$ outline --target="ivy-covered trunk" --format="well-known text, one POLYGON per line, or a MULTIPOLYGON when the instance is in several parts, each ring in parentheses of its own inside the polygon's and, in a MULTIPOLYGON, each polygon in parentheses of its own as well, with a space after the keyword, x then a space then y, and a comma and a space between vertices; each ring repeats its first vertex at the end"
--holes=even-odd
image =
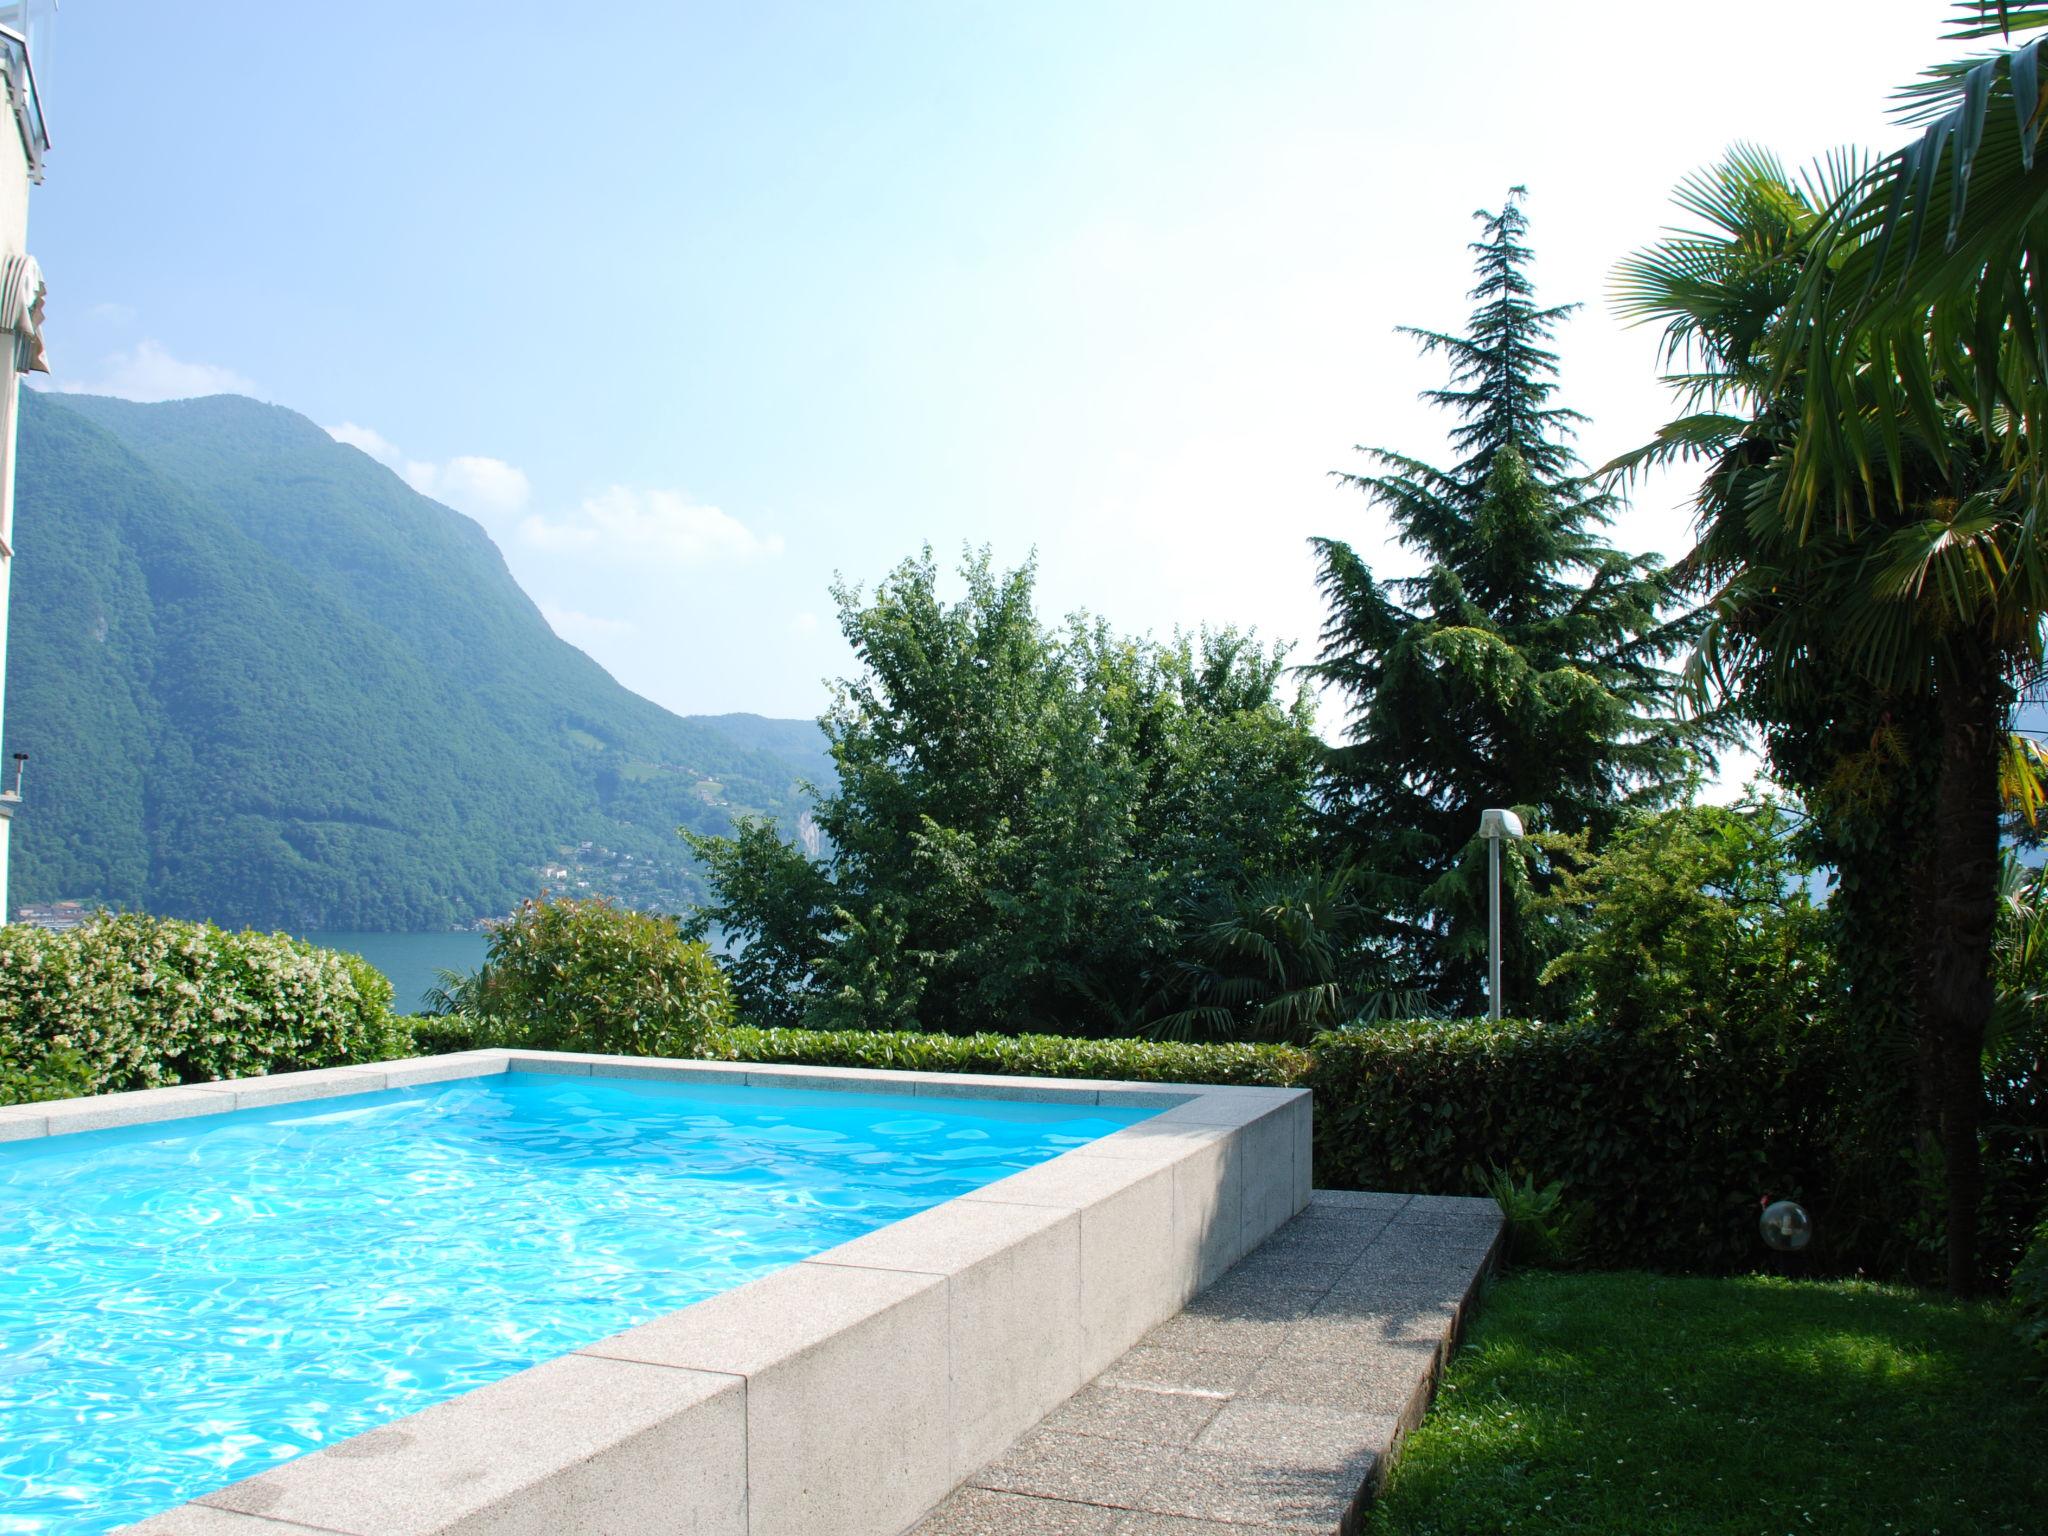
POLYGON ((1981 1136, 1984 1108, 1982 1053, 1995 993, 1991 968, 1998 899, 1999 821, 1998 761, 2006 709, 2005 691, 1993 672, 1983 669, 1965 674, 1938 696, 1943 744, 1936 792, 1925 976, 1926 1038, 1933 1047, 1945 1169, 1947 1272, 1949 1289, 1956 1295, 1971 1295, 1979 1285, 1979 1227, 1983 1190, 1981 1136))

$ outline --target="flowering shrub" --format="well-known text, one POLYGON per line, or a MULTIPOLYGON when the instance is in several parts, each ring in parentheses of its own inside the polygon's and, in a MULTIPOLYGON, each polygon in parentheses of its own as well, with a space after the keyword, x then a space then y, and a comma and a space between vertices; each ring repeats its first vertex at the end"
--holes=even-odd
POLYGON ((414 1035, 447 1050, 457 1038, 542 1049, 657 1056, 695 1056, 710 1031, 730 1023, 734 1006, 729 983, 706 944, 684 940, 674 919, 621 907, 605 899, 548 898, 528 901, 494 931, 484 964, 475 974, 442 991, 437 1011, 467 1025, 454 1031, 425 1020, 414 1035))
POLYGON ((407 1048, 407 1034, 389 1013, 390 984, 358 956, 318 948, 288 935, 227 931, 206 924, 136 915, 106 916, 63 934, 19 926, 0 927, 0 1096, 20 1099, 123 1090, 387 1058, 407 1048))

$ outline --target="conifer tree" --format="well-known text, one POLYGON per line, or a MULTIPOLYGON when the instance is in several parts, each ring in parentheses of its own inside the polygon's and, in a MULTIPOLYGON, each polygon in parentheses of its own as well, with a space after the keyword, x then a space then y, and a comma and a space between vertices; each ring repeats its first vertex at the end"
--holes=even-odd
POLYGON ((1472 314, 1465 335, 1403 328, 1451 367, 1448 385, 1422 397, 1454 413, 1451 468, 1364 446, 1371 473, 1338 475, 1392 517, 1401 543, 1424 560, 1419 576, 1381 581, 1346 541, 1314 539, 1328 611, 1313 676, 1338 691, 1347 707, 1347 742, 1330 752, 1324 784, 1332 834, 1345 854, 1372 875, 1378 907, 1389 915, 1387 940, 1443 1008, 1473 1009, 1483 1000, 1487 853, 1476 835, 1483 807, 1513 807, 1538 838, 1509 855, 1504 989, 1511 1012, 1531 1012, 1547 945, 1514 911, 1547 882, 1541 834, 1605 836, 1628 805, 1670 799, 1691 767, 1687 730, 1671 717, 1676 678, 1665 664, 1684 637, 1668 615, 1672 590, 1659 560, 1619 552, 1603 536, 1618 500, 1585 482, 1571 439, 1583 416, 1553 403, 1558 361, 1548 343, 1573 306, 1536 305, 1519 187, 1496 214, 1481 210, 1472 314))

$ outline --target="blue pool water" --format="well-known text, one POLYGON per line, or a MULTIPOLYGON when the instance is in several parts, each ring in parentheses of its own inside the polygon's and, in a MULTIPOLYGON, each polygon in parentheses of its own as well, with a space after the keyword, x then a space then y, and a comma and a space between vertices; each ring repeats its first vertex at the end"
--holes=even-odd
POLYGON ((93 1536, 784 1266, 1141 1119, 1150 1111, 581 1078, 519 1073, 0 1146, 0 1536, 93 1536))

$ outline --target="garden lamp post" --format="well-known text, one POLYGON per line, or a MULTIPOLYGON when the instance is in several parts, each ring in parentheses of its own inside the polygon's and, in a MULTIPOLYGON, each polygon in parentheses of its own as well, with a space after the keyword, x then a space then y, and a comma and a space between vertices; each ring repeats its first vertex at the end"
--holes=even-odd
POLYGON ((1502 1016, 1501 951, 1501 844, 1504 839, 1520 839, 1524 833, 1520 818, 1511 810, 1490 808, 1483 810, 1479 835, 1489 843, 1489 1008, 1491 1020, 1498 1022, 1502 1016))

